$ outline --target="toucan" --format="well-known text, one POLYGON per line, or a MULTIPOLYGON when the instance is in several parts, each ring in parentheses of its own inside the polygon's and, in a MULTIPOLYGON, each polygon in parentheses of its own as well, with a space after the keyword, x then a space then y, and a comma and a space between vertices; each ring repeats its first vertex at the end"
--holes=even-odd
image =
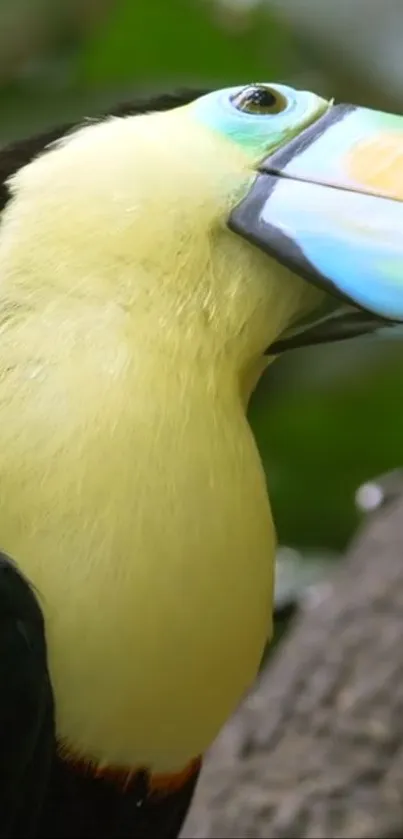
POLYGON ((403 164, 402 118, 327 101, 315 94, 272 82, 207 91, 185 91, 120 107, 111 113, 19 142, 0 151, 0 674, 0 836, 15 837, 177 837, 186 815, 206 751, 254 681, 272 626, 272 595, 276 541, 264 471, 247 418, 248 401, 263 372, 276 356, 304 345, 399 330, 403 315, 403 164))

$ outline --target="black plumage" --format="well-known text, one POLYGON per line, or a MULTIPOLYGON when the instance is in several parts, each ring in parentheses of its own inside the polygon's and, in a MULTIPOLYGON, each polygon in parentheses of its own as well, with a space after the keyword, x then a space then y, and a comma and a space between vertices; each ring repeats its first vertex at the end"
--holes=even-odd
POLYGON ((163 794, 151 793, 146 773, 138 773, 126 788, 110 778, 96 777, 77 769, 55 753, 53 761, 47 798, 39 818, 36 835, 42 839, 109 839, 159 839, 174 839, 178 836, 189 808, 198 777, 198 771, 179 789, 174 792, 163 794))
POLYGON ((0 836, 6 839, 36 836, 36 825, 47 794, 55 745, 52 691, 47 666, 44 626, 41 610, 35 593, 13 564, 4 554, 0 554, 0 836))

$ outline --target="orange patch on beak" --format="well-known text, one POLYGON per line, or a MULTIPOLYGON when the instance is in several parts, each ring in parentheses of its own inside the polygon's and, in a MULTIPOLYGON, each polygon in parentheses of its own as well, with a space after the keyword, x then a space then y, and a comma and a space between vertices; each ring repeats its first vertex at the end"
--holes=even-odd
POLYGON ((370 139, 357 143, 347 155, 346 166, 349 177, 360 184, 368 188, 376 194, 383 195, 403 201, 403 155, 402 136, 400 132, 386 131, 376 135, 370 139))

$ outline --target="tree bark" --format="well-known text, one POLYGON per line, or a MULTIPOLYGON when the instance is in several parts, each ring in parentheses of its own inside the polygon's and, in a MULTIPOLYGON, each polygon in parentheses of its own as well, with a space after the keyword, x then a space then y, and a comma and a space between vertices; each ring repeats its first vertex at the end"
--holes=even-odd
POLYGON ((188 839, 203 837, 264 837, 268 839, 349 839, 397 839, 403 835, 403 496, 368 519, 318 600, 299 612, 289 635, 260 678, 259 683, 223 731, 207 759, 193 806, 182 835, 188 839))

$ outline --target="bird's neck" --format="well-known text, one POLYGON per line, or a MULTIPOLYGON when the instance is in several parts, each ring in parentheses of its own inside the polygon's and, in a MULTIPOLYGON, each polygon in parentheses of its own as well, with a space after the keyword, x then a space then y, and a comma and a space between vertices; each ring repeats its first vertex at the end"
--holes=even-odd
POLYGON ((0 407, 0 471, 2 482, 0 529, 3 549, 16 559, 38 590, 45 615, 52 683, 55 691, 58 735, 67 749, 102 766, 147 767, 156 773, 177 772, 208 747, 255 677, 270 626, 274 536, 263 471, 244 412, 238 382, 222 379, 224 368, 183 367, 157 352, 143 368, 129 363, 119 340, 113 353, 113 335, 99 330, 99 346, 86 347, 86 335, 54 363, 41 357, 11 370, 4 382, 0 407))

